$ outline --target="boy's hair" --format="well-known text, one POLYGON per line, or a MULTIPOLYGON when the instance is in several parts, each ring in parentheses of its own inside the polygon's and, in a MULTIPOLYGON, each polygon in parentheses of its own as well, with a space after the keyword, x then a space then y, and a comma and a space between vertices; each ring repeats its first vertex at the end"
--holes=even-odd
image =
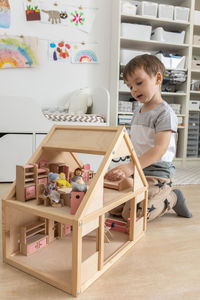
POLYGON ((128 74, 129 76, 133 73, 134 73, 137 68, 143 68, 146 73, 150 76, 155 76, 159 71, 162 75, 163 78, 165 72, 165 68, 163 64, 156 56, 147 54, 143 54, 145 55, 140 55, 135 57, 131 60, 128 63, 125 67, 123 74, 123 76, 124 80, 128 80, 127 79, 128 74))

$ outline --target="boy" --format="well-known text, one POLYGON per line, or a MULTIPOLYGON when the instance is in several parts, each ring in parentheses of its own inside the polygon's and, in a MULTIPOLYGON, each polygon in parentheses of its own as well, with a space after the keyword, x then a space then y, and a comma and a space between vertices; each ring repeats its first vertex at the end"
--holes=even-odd
MULTIPOLYGON (((136 57, 129 62, 125 67, 123 76, 125 82, 130 89, 132 97, 144 105, 135 110, 131 124, 131 139, 136 153, 149 185, 147 217, 149 221, 157 217, 162 215, 172 208, 180 216, 190 218, 192 215, 186 206, 185 199, 181 191, 177 189, 172 190, 172 178, 175 172, 175 168, 172 162, 176 152, 176 144, 175 135, 177 131, 177 118, 174 112, 168 104, 161 98, 161 86, 165 69, 161 61, 156 56, 144 54, 136 57)), ((119 166, 109 171, 105 176, 106 179, 113 181, 128 177, 133 174, 133 162, 119 166)), ((118 211, 114 210, 110 213, 117 215, 121 214, 123 218, 127 220, 129 216, 129 202, 118 211)))

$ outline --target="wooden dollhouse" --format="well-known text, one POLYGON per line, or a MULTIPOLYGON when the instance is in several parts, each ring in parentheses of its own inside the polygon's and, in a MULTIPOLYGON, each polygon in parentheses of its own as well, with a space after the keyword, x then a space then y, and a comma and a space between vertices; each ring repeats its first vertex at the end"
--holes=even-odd
MULTIPOLYGON (((75 296, 81 293, 102 274, 143 236, 146 228, 147 192, 147 183, 128 135, 125 128, 121 126, 115 127, 54 125, 48 134, 24 168, 17 167, 16 179, 10 191, 4 198, 2 202, 3 232, 3 258, 5 262, 75 296), (79 158, 78 153, 86 153, 90 155, 98 155, 102 158, 97 171, 92 177, 88 176, 87 190, 77 207, 75 214, 71 214, 71 209, 69 205, 70 200, 67 196, 60 207, 53 207, 38 201, 39 179, 45 184, 49 166, 62 167, 66 165, 67 174, 78 168, 84 169, 83 164, 79 158), (119 189, 105 182, 104 177, 112 160, 124 156, 129 156, 134 164, 134 177, 120 183, 119 189), (122 221, 114 221, 116 225, 114 231, 107 220, 109 213, 112 209, 121 205, 130 200, 130 217, 125 231, 126 224, 122 221), (142 208, 142 212, 139 218, 136 214, 138 202, 142 208), (30 180, 31 196, 27 192, 26 180, 30 180), (106 233, 110 233, 109 242, 105 242, 106 233)), ((71 188, 67 188, 68 194, 71 188)), ((65 195, 65 189, 61 192, 65 195)))

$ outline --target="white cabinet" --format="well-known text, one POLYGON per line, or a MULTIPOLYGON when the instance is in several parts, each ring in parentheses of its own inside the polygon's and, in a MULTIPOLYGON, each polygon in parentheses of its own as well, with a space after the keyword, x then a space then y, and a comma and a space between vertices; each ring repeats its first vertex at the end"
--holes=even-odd
POLYGON ((0 182, 9 182, 15 180, 16 174, 16 166, 17 164, 24 165, 28 160, 31 156, 33 152, 33 135, 31 134, 11 134, 7 133, 9 134, 1 134, 0 137, 0 153, 1 151, 0 160, 0 182))
MULTIPOLYGON (((129 14, 121 12, 121 4, 123 0, 117 1, 113 4, 112 44, 111 79, 111 109, 112 113, 111 118, 111 125, 117 125, 123 119, 129 121, 134 110, 130 111, 130 114, 124 111, 119 111, 119 101, 128 101, 131 97, 130 91, 124 88, 120 88, 119 80, 123 78, 119 77, 123 72, 125 58, 123 54, 127 52, 130 56, 131 50, 134 53, 150 53, 154 55, 161 50, 164 52, 173 53, 184 58, 185 62, 184 66, 179 67, 179 71, 187 72, 186 81, 181 84, 175 86, 175 90, 163 90, 162 97, 170 104, 177 104, 181 106, 181 110, 177 115, 182 122, 179 126, 178 133, 177 153, 176 160, 179 163, 184 163, 187 159, 187 144, 188 128, 189 102, 192 93, 193 99, 194 100, 200 99, 200 91, 195 92, 190 90, 191 78, 200 78, 200 68, 195 70, 191 69, 192 56, 198 56, 200 60, 200 45, 193 45, 193 30, 195 35, 200 35, 200 25, 194 25, 194 10, 200 10, 200 4, 199 0, 180 0, 178 4, 180 9, 186 10, 189 12, 189 16, 188 20, 167 19, 162 17, 153 18, 147 15, 129 14), (169 41, 147 40, 143 40, 134 38, 134 35, 131 37, 124 36, 121 30, 121 24, 123 23, 143 25, 151 25, 153 30, 162 27, 165 32, 184 32, 184 43, 179 43, 173 42, 173 38, 169 41), (125 116, 121 118, 124 114, 125 116)), ((163 4, 163 0, 156 0, 152 2, 159 4, 163 4)), ((168 6, 172 4, 170 0, 166 0, 164 4, 168 6)), ((131 1, 136 5, 143 1, 131 1)), ((167 71, 171 72, 169 65, 167 71)), ((128 122, 126 125, 127 129, 129 128, 128 122)))

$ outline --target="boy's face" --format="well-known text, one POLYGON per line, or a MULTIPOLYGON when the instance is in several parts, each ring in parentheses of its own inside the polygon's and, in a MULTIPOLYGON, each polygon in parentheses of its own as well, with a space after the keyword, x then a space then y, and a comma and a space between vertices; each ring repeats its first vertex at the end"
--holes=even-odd
POLYGON ((127 80, 125 80, 125 82, 130 89, 131 90, 131 94, 133 98, 140 102, 145 104, 149 103, 152 99, 154 99, 158 97, 160 98, 160 86, 162 79, 162 77, 161 73, 157 73, 156 76, 152 75, 153 76, 150 76, 145 72, 143 68, 137 68, 133 74, 127 76, 127 80))

